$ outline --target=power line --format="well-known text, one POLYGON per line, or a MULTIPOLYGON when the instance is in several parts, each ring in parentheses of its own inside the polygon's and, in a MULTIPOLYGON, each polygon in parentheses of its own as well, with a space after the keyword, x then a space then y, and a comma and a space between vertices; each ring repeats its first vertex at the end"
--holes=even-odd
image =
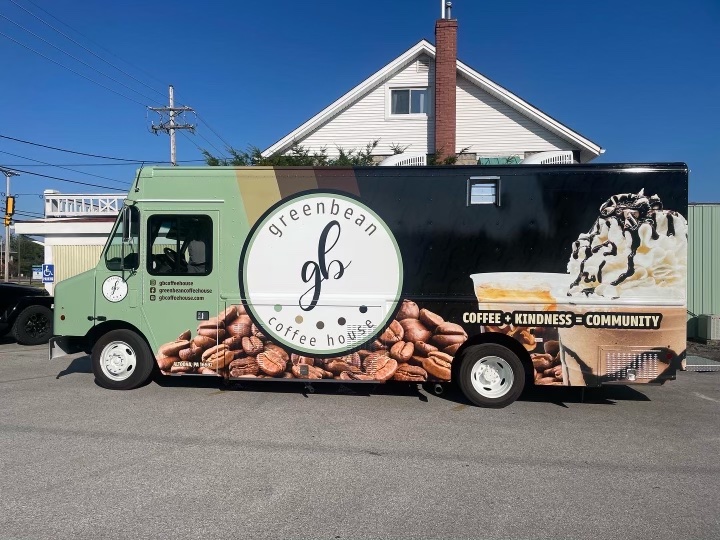
POLYGON ((207 142, 210 146, 216 150, 220 155, 217 157, 221 157, 225 159, 224 152, 220 150, 206 138, 200 133, 198 131, 197 135, 207 142))
MULTIPOLYGON (((67 39, 128 77, 154 92, 162 95, 162 93, 113 64, 72 38, 14 0, 9 0, 14 4, 22 9, 67 39)), ((41 37, 4 15, 0 14, 4 18, 27 32, 68 56, 122 86, 150 101, 153 99, 97 69, 80 59, 41 37)), ((1 34, 8 38, 51 61, 119 95, 138 103, 133 99, 83 75, 49 58, 4 34, 1 34)), ((227 147, 232 147, 209 123, 193 111, 198 119, 227 147)), ((89 38, 40 7, 28 0, 31 4, 59 22, 92 42, 89 38)), ((222 155, 223 153, 206 138, 199 134, 206 142, 222 155)), ((110 54, 121 60, 121 58, 96 43, 95 44, 110 54)))
MULTIPOLYGON (((125 189, 117 188, 95 184, 72 180, 67 179, 53 176, 36 173, 15 168, 11 169, 20 173, 52 179, 60 181, 93 187, 124 192, 128 190, 125 189)), ((128 182, 128 187, 130 186, 132 182, 128 182)))
POLYGON ((12 153, 6 151, 0 150, 0 153, 7 154, 16 157, 39 163, 40 163, 46 166, 56 167, 62 169, 81 174, 99 178, 118 183, 126 184, 126 182, 99 175, 94 174, 76 170, 66 167, 59 165, 53 165, 49 163, 19 155, 12 153))
POLYGON ((66 27, 70 29, 107 53, 112 56, 143 73, 155 81, 164 85, 165 83, 161 81, 145 70, 128 62, 93 40, 76 29, 50 13, 30 0, 26 0, 32 5, 66 27))
POLYGON ((196 142, 183 132, 181 132, 179 133, 183 136, 201 152, 204 150, 196 143, 196 142))
MULTIPOLYGON (((164 94, 111 63, 60 30, 56 28, 46 21, 14 0, 9 0, 14 4, 22 9, 64 37, 105 63, 152 91, 164 96, 164 94)), ((64 23, 49 13, 32 2, 29 3, 78 33, 75 29, 64 23)))
MULTIPOLYGON (((170 135, 171 147, 171 164, 177 163, 175 159, 175 142, 174 131, 177 129, 182 130, 187 129, 200 137, 209 145, 217 151, 220 157, 224 158, 224 152, 216 146, 201 133, 196 131, 195 126, 190 124, 176 124, 175 119, 178 113, 193 112, 198 120, 200 119, 196 111, 190 107, 185 106, 179 107, 174 107, 174 87, 170 84, 169 89, 170 94, 169 97, 170 105, 166 107, 148 107, 148 109, 159 113, 163 119, 165 112, 169 113, 169 121, 165 122, 161 122, 158 126, 152 125, 151 129, 156 135, 158 131, 165 131, 170 135)), ((222 140, 222 139, 207 123, 203 121, 206 126, 222 140)), ((194 141, 193 143, 201 152, 203 151, 194 141)), ((186 136, 189 141, 190 139, 186 136)))
MULTIPOLYGON (((93 51, 72 38, 14 0, 9 0, 14 4, 22 9, 76 45, 138 83, 156 93, 163 95, 161 92, 150 86, 103 58, 93 51)), ((58 47, 24 27, 18 23, 1 14, 0 15, 4 18, 36 37, 47 43, 61 52, 67 55, 113 81, 138 94, 151 101, 152 99, 138 91, 100 71, 69 53, 58 47)), ((195 113, 197 118, 201 122, 220 140, 228 147, 232 147, 208 122, 195 113)), ((30 1, 32 5, 49 15, 62 24, 73 30, 81 35, 79 32, 45 10, 30 1)), ((221 154, 223 153, 208 140, 200 135, 209 144, 221 154)))
POLYGON ((39 213, 35 212, 31 212, 25 211, 15 210, 15 214, 30 217, 45 217, 44 214, 39 213))
MULTIPOLYGON (((138 161, 137 162, 119 163, 94 163, 76 164, 70 163, 54 164, 50 164, 50 166, 82 167, 99 166, 132 166, 135 164, 140 164, 144 162, 138 161)), ((22 167, 43 167, 46 165, 41 165, 29 164, 21 163, 23 164, 6 165, 9 167, 17 166, 22 167)), ((192 160, 198 162, 203 160, 192 160)))
POLYGON ((116 83, 137 94, 146 99, 152 99, 128 85, 104 73, 93 66, 62 49, 51 42, 40 36, 4 15, 0 13, 0 17, 5 19, 57 50, 94 71, 116 83))
POLYGON ((113 89, 75 70, 41 53, 0 31, 0 35, 1 35, 10 40, 59 66, 64 68, 85 79, 114 93, 128 100, 138 104, 144 107, 144 104, 113 89))
POLYGON ((233 146, 230 144, 221 136, 196 112, 195 114, 199 121, 203 123, 213 133, 226 145, 226 147, 230 148, 233 146))
POLYGON ((191 124, 184 123, 180 124, 176 123, 176 119, 179 113, 184 114, 186 112, 194 112, 193 108, 186 106, 176 107, 174 103, 174 87, 169 84, 169 105, 161 107, 147 107, 147 109, 160 113, 162 118, 162 113, 168 112, 170 119, 166 122, 162 122, 157 126, 151 124, 151 129, 156 135, 158 131, 164 131, 169 134, 170 146, 170 162, 174 167, 177 163, 176 156, 176 141, 175 134, 176 130, 189 130, 194 132, 195 126, 191 124))
MULTIPOLYGON (((113 157, 81 152, 60 148, 20 139, 0 134, 0 138, 31 145, 68 153, 90 157, 138 164, 145 163, 166 163, 165 161, 159 160, 134 160, 123 158, 113 157)), ((200 160, 189 160, 188 161, 196 162, 200 160)))

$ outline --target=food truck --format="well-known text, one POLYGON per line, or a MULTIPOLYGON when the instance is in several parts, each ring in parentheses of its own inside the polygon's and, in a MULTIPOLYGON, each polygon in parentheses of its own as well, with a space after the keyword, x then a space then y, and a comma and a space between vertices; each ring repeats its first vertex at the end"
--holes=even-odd
POLYGON ((96 268, 57 284, 50 358, 83 349, 91 355, 94 375, 102 387, 127 390, 143 384, 155 370, 167 376, 190 376, 237 380, 359 384, 390 382, 456 384, 473 404, 489 407, 508 406, 530 385, 565 386, 659 383, 672 379, 685 356, 688 170, 686 164, 603 164, 599 165, 312 168, 294 167, 149 167, 139 171, 96 268))

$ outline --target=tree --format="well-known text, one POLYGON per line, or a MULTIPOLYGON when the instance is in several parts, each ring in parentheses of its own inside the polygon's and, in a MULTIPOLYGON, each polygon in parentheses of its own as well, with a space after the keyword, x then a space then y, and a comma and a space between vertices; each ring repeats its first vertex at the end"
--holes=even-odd
POLYGON ((10 234, 10 251, 15 253, 15 259, 10 262, 10 275, 17 275, 30 276, 32 272, 32 266, 44 263, 44 247, 24 235, 10 234))
POLYGON ((442 153, 437 151, 433 153, 428 155, 427 164, 428 166, 439 165, 455 165, 457 162, 459 156, 469 153, 468 152, 470 148, 469 146, 462 149, 455 155, 451 155, 443 157, 442 153))
MULTIPOLYGON (((230 157, 226 158, 213 156, 207 149, 201 149, 208 166, 309 166, 313 167, 336 166, 361 166, 376 165, 372 153, 379 144, 379 138, 366 145, 365 149, 357 150, 346 150, 337 145, 338 157, 328 157, 326 148, 312 152, 295 140, 286 154, 263 157, 261 151, 257 146, 249 146, 247 151, 238 150, 228 146, 226 150, 230 157)), ((456 165, 459 156, 468 153, 470 147, 464 147, 456 155, 444 156, 439 152, 428 154, 427 165, 456 165)), ((403 153, 410 147, 396 143, 391 143, 390 148, 394 155, 403 153)))
POLYGON ((338 157, 331 157, 327 155, 327 151, 324 147, 319 151, 311 151, 297 142, 294 142, 286 154, 264 157, 258 147, 250 145, 247 151, 239 150, 232 147, 227 147, 228 158, 217 157, 213 155, 206 149, 201 150, 208 166, 310 166, 314 167, 335 166, 366 166, 375 164, 372 153, 379 143, 379 138, 367 144, 365 148, 360 150, 353 149, 347 150, 341 147, 336 147, 338 151, 338 157))

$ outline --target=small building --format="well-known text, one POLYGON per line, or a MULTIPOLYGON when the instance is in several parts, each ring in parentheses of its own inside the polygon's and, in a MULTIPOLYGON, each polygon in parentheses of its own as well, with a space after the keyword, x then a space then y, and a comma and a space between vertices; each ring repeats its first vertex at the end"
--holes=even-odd
MULTIPOLYGON (((45 203, 44 218, 17 222, 14 227, 16 234, 44 237, 44 262, 55 266, 55 283, 95 267, 126 196, 110 194, 62 194, 53 190, 45 190, 44 195, 45 203)), ((46 288, 52 295, 54 283, 46 283, 46 288)))
POLYGON ((698 337, 698 331, 699 315, 720 315, 720 203, 690 203, 688 210, 688 292, 687 305, 689 318, 688 327, 688 337, 698 337))

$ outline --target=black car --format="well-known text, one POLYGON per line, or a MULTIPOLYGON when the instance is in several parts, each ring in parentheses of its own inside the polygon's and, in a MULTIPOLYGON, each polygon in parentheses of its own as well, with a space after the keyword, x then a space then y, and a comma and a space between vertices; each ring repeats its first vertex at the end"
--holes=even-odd
POLYGON ((46 343, 53 334, 53 315, 52 311, 53 299, 45 289, 9 283, 0 283, 0 337, 10 332, 19 344, 34 345, 46 343))

